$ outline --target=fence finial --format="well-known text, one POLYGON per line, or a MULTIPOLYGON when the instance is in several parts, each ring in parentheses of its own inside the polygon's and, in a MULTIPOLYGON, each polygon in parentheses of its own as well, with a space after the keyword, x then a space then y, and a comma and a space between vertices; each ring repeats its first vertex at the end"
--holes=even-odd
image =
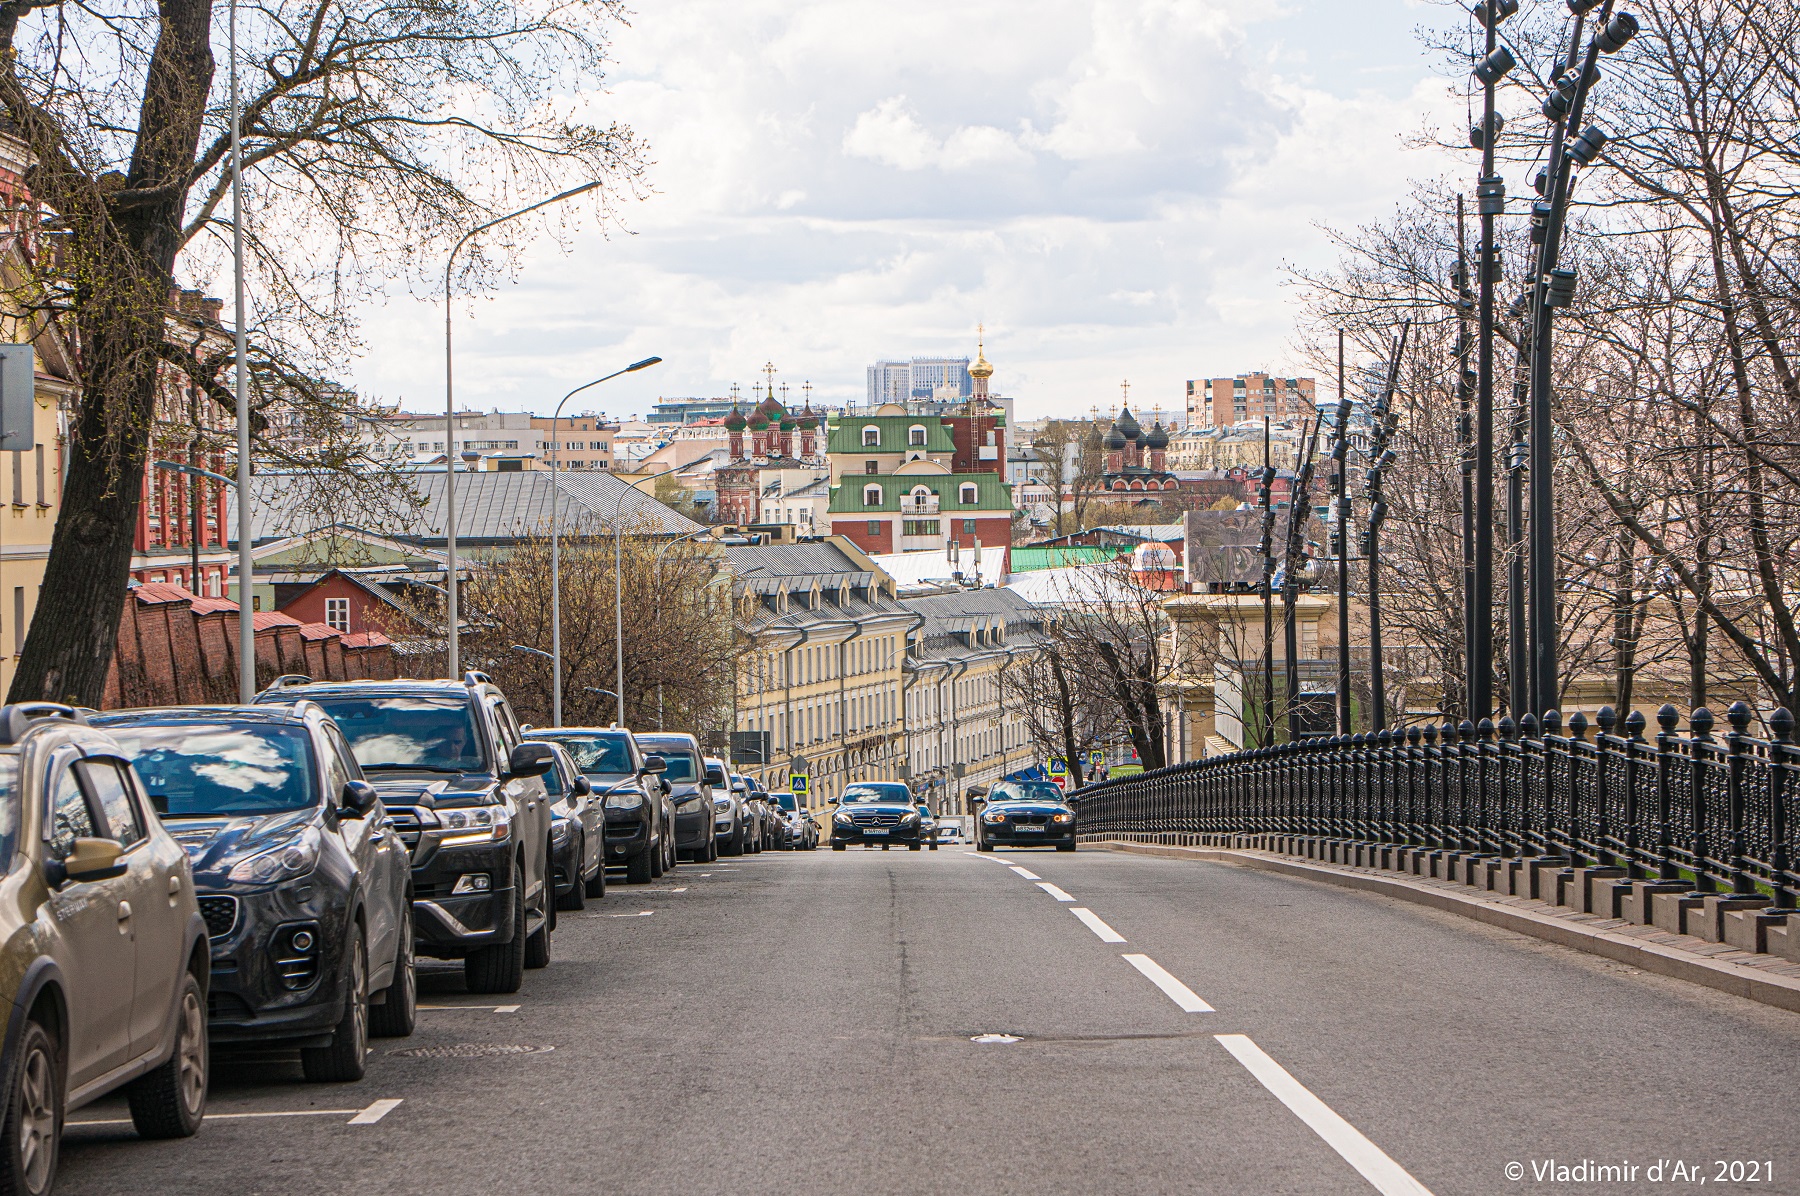
POLYGON ((1695 709, 1690 716, 1690 727, 1695 737, 1702 739, 1710 738, 1710 732, 1715 724, 1714 716, 1707 707, 1702 706, 1695 709))
POLYGON ((1740 700, 1735 702, 1727 709, 1726 716, 1735 733, 1742 735, 1746 731, 1754 714, 1747 704, 1740 700))
POLYGON ((1774 739, 1778 742, 1786 743, 1791 740, 1794 728, 1794 716, 1784 707, 1779 707, 1767 718, 1774 739))

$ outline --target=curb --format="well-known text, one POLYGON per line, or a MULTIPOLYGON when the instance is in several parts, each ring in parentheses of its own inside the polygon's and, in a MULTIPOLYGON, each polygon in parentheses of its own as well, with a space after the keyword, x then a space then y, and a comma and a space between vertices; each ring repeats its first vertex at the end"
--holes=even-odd
POLYGON ((1683 980, 1791 1012, 1800 1012, 1800 980, 1702 956, 1674 947, 1644 941, 1603 928, 1489 898, 1472 889, 1466 893, 1408 879, 1347 870, 1251 850, 1147 844, 1102 839, 1091 846, 1124 853, 1203 861, 1250 868, 1396 898, 1632 965, 1646 972, 1683 980))

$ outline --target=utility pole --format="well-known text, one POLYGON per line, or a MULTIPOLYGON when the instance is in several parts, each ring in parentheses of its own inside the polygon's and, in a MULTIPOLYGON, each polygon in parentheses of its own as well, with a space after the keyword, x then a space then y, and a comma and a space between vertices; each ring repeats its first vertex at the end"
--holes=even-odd
POLYGON ((1304 546, 1305 524, 1311 513, 1310 490, 1319 421, 1315 418, 1302 423, 1303 454, 1290 495, 1288 524, 1283 567, 1284 678, 1289 742, 1301 739, 1300 712, 1297 697, 1299 688, 1298 637, 1296 605, 1304 546))
POLYGON ((1399 419, 1392 404, 1398 386, 1398 375, 1411 323, 1410 318, 1402 324, 1396 340, 1385 386, 1375 405, 1371 461, 1366 473, 1366 491, 1371 502, 1362 552, 1367 562, 1368 603, 1370 622, 1371 691, 1372 704, 1371 731, 1386 729, 1385 681, 1380 620, 1380 563, 1379 530, 1387 510, 1382 490, 1383 473, 1394 461, 1396 453, 1386 444, 1399 419))
POLYGON ((1272 587, 1274 573, 1272 484, 1276 473, 1271 463, 1270 421, 1266 413, 1263 419, 1263 465, 1259 478, 1259 501, 1262 512, 1260 550, 1262 557, 1261 592, 1263 611, 1263 700, 1257 746, 1264 747, 1273 743, 1273 642, 1272 587))
POLYGON ((1344 330, 1338 330, 1338 399, 1332 456, 1334 463, 1332 522, 1330 532, 1337 565, 1337 604, 1338 654, 1336 707, 1337 711, 1336 731, 1341 736, 1352 734, 1352 718, 1350 684, 1351 664, 1348 570, 1348 526, 1350 502, 1347 492, 1348 419, 1351 405, 1345 387, 1344 330))
POLYGON ((1458 406, 1457 435, 1462 492, 1461 512, 1462 586, 1462 606, 1464 666, 1462 708, 1466 716, 1473 718, 1475 685, 1474 668, 1474 631, 1476 534, 1474 512, 1473 410, 1476 375, 1470 368, 1470 357, 1474 349, 1469 327, 1469 316, 1474 303, 1469 287, 1464 196, 1456 196, 1458 258, 1452 273, 1458 331, 1454 352, 1457 374, 1455 388, 1458 406))

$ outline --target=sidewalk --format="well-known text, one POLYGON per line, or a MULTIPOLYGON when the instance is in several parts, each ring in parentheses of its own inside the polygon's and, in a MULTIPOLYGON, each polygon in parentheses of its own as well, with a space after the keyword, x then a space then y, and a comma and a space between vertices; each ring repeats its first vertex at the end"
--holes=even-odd
POLYGON ((1335 862, 1255 848, 1187 845, 1107 839, 1083 840, 1088 846, 1135 854, 1205 861, 1272 872, 1302 879, 1375 893, 1444 911, 1629 964, 1647 972, 1682 979, 1793 1012, 1800 1012, 1800 962, 1620 919, 1607 918, 1543 900, 1481 889, 1451 879, 1335 862))

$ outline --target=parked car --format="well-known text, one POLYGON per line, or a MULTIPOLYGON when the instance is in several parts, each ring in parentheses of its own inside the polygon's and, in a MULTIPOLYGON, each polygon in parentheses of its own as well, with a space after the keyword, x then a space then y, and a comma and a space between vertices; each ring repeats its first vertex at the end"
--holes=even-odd
POLYGON ((602 801, 594 796, 592 782, 578 770, 564 746, 551 742, 556 759, 552 769, 543 775, 551 806, 551 848, 555 899, 558 910, 582 910, 589 898, 599 899, 605 895, 605 815, 602 801))
POLYGON ((661 779, 670 787, 670 796, 674 806, 674 848, 699 863, 717 859, 717 844, 714 832, 713 788, 725 788, 726 780, 722 766, 704 762, 698 741, 693 735, 674 733, 637 734, 638 745, 645 752, 660 755, 667 765, 661 779))
POLYGON ((802 807, 795 795, 790 792, 777 792, 769 795, 784 818, 786 834, 785 848, 795 850, 814 850, 818 843, 818 825, 802 807))
POLYGON ((938 850, 937 821, 926 802, 915 799, 915 808, 920 815, 921 823, 920 830, 922 839, 932 851, 938 850))
POLYGON ((863 781, 850 783, 837 801, 832 821, 831 847, 835 851, 845 850, 851 844, 879 845, 884 851, 896 843, 903 843, 912 851, 920 850, 923 844, 921 819, 907 784, 901 782, 863 781))
POLYGON ((482 674, 471 672, 462 680, 405 680, 292 683, 270 688, 256 702, 289 705, 305 700, 317 702, 344 732, 355 757, 376 788, 411 855, 415 949, 432 957, 463 960, 467 988, 479 993, 511 993, 521 987, 523 969, 547 967, 555 921, 550 844, 550 804, 542 777, 555 763, 549 744, 523 741, 518 722, 502 692, 482 674))
POLYGON ((960 816, 941 816, 935 821, 936 843, 961 843, 965 841, 964 819, 960 816))
POLYGON ((744 849, 746 853, 758 853, 765 849, 767 822, 771 815, 771 809, 766 799, 766 792, 755 778, 745 777, 742 797, 746 818, 746 840, 744 849))
POLYGON ((625 868, 627 884, 645 884, 663 874, 673 837, 672 807, 659 777, 665 766, 661 756, 644 756, 631 732, 621 729, 566 727, 533 730, 533 738, 559 745, 567 751, 577 769, 590 781, 594 796, 603 806, 606 863, 625 868))
POLYGON ((1047 781, 1000 781, 987 790, 977 786, 967 790, 971 799, 978 803, 975 821, 975 840, 978 851, 991 852, 998 846, 1054 846, 1060 851, 1076 851, 1076 818, 1057 784, 1047 781))
POLYGON ((44 703, 0 706, 0 854, 12 865, 0 883, 0 994, 8 1006, 2 1063, 4 1144, 0 1144, 0 1191, 43 1196, 54 1186, 65 1114, 122 1087, 136 1131, 147 1139, 192 1136, 205 1113, 209 1073, 205 1009, 209 974, 206 924, 199 912, 187 855, 155 817, 139 779, 117 742, 69 707, 44 703))
POLYGON ((743 775, 727 772, 727 786, 723 792, 715 790, 714 802, 715 812, 715 833, 718 840, 718 851, 721 856, 739 856, 745 851, 747 812, 745 806, 746 784, 743 775))
POLYGON ((291 706, 173 707, 93 715, 91 722, 110 731, 137 768, 155 812, 188 856, 210 940, 209 1030, 214 1046, 297 1046, 307 1079, 337 1083, 362 1079, 369 1036, 410 1036, 415 1026, 417 1001, 408 853, 342 733, 319 705, 304 701, 291 706))

